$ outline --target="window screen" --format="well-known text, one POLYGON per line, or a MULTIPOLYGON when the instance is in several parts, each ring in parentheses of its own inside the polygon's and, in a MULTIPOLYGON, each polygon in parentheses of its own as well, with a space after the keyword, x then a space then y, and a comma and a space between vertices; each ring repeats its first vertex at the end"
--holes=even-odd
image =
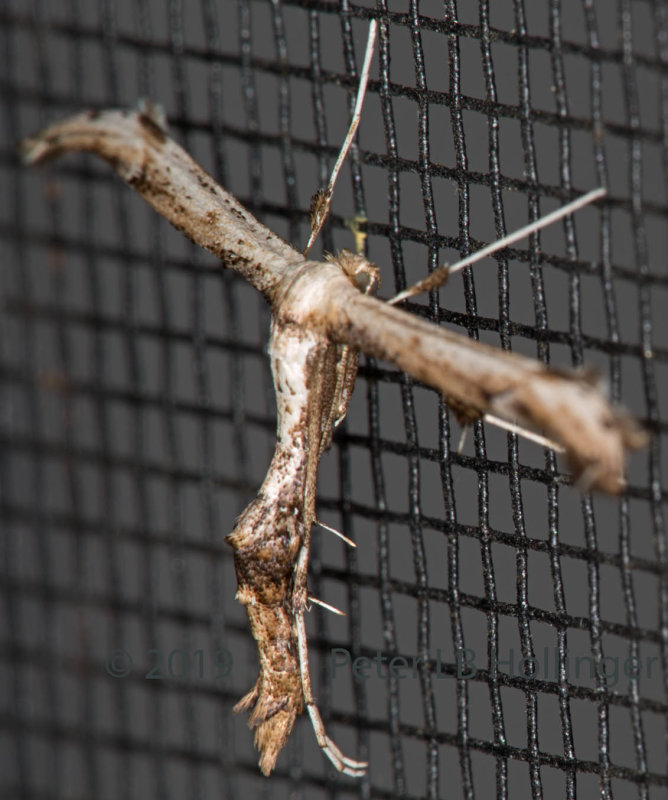
POLYGON ((444 0, 195 0, 66 0, 60 3, 5 1, 0 9, 0 259, 0 508, 1 512, 0 787, 6 798, 233 798, 238 797, 663 798, 667 796, 668 582, 665 521, 668 364, 666 182, 668 18, 662 0, 444 0), (259 774, 251 733, 231 708, 256 680, 257 660, 224 537, 261 482, 274 446, 275 406, 267 358, 268 310, 250 287, 175 232, 93 157, 73 156, 43 168, 25 168, 17 157, 17 142, 46 124, 86 108, 133 107, 141 96, 162 104, 173 136, 259 218, 298 247, 307 241, 309 198, 325 181, 346 130, 371 17, 382 24, 357 144, 340 177, 321 249, 354 248, 353 230, 365 229, 369 257, 381 267, 383 298, 595 186, 608 187, 606 200, 458 276, 443 289, 405 304, 412 313, 468 336, 563 367, 591 365, 651 433, 651 445, 630 461, 628 489, 618 498, 580 494, 553 453, 480 422, 466 436, 437 393, 381 362, 364 357, 349 413, 320 468, 319 517, 358 542, 354 551, 322 529, 314 529, 310 592, 347 612, 338 618, 315 606, 308 618, 314 690, 331 736, 349 756, 371 762, 361 781, 339 776, 319 753, 307 719, 300 720, 270 779, 259 774))

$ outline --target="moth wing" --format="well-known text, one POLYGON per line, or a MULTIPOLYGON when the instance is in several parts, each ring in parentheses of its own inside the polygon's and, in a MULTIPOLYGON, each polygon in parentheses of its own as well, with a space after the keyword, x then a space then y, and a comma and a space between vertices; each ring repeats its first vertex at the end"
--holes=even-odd
POLYGON ((21 150, 26 163, 39 163, 70 152, 84 151, 92 153, 103 159, 157 211, 195 243, 219 257, 226 266, 239 272, 257 289, 269 297, 284 277, 292 272, 294 265, 303 263, 303 257, 280 237, 262 224, 193 160, 166 132, 164 121, 152 107, 145 105, 137 111, 110 110, 99 112, 85 112, 51 126, 21 143, 21 150))
POLYGON ((489 413, 512 423, 545 432, 550 439, 564 446, 570 466, 585 488, 597 488, 614 493, 623 489, 626 452, 645 445, 646 435, 623 411, 613 408, 587 374, 573 370, 551 370, 538 361, 478 342, 467 336, 423 320, 416 316, 367 295, 355 294, 336 306, 331 333, 367 354, 389 361, 414 378, 436 389, 455 402, 482 415, 489 413))

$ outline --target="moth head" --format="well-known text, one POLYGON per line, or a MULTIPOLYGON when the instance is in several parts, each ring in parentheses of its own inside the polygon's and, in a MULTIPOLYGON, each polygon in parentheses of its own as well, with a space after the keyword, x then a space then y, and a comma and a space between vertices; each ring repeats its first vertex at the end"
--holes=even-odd
POLYGON ((326 260, 332 263, 339 265, 355 286, 364 294, 373 294, 378 289, 380 282, 380 271, 378 267, 363 256, 344 249, 335 255, 329 254, 326 255, 326 260))

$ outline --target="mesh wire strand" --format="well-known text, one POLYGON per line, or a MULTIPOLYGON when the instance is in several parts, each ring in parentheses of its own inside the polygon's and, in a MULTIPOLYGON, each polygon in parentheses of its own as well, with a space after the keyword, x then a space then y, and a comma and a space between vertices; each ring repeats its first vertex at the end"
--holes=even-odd
POLYGON ((668 587, 665 524, 665 394, 668 389, 665 254, 668 26, 665 3, 639 0, 509 3, 252 1, 62 3, 57 6, 6 1, 0 10, 3 118, 1 139, 0 506, 2 515, 1 796, 30 798, 271 796, 655 798, 666 795, 667 769, 668 587), (365 218, 370 256, 382 266, 385 296, 596 184, 610 187, 606 203, 462 276, 459 284, 408 305, 412 312, 467 335, 565 366, 595 363, 609 381, 611 396, 629 406, 652 432, 652 445, 631 464, 628 489, 619 501, 579 495, 552 456, 478 423, 461 453, 458 426, 439 396, 384 365, 364 359, 349 416, 321 470, 319 512, 359 543, 353 552, 315 533, 310 582, 312 593, 347 609, 346 621, 309 615, 315 690, 330 732, 348 755, 371 760, 369 775, 356 783, 331 773, 305 723, 298 725, 270 781, 260 777, 245 722, 231 708, 255 678, 256 659, 223 538, 260 483, 273 446, 275 403, 265 356, 268 314, 251 290, 175 233, 94 160, 74 157, 45 171, 28 170, 17 161, 16 142, 48 122, 85 108, 130 106, 143 95, 164 104, 173 135, 251 210, 292 243, 305 242, 309 195, 325 181, 347 124, 370 16, 383 27, 359 140, 350 157, 323 240, 325 250, 351 245, 346 218, 365 218), (333 647, 370 660, 368 675, 332 667, 333 647), (376 674, 375 656, 418 659, 413 672, 376 674), (458 675, 456 653, 475 658, 476 675, 458 675), (537 675, 519 676, 519 659, 535 660, 537 675), (622 673, 629 657, 644 666, 641 675, 622 673))

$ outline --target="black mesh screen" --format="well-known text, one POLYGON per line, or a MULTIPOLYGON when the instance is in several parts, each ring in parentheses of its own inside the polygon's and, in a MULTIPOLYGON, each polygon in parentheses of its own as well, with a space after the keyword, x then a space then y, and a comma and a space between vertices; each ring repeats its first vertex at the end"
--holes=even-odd
POLYGON ((472 798, 665 798, 667 783, 668 582, 665 521, 668 358, 666 183, 668 127, 668 9, 662 0, 383 0, 358 2, 315 0, 67 0, 0 3, 0 198, 0 507, 1 511, 0 794, 3 798, 423 797, 472 798), (454 279, 439 293, 407 305, 415 313, 467 335, 563 366, 593 364, 652 434, 652 445, 632 458, 628 490, 618 499, 581 495, 551 452, 479 423, 458 453, 460 427, 436 393, 384 364, 364 359, 348 418, 322 464, 319 487, 319 516, 357 541, 356 550, 315 529, 310 591, 348 612, 342 619, 315 607, 308 619, 314 687, 330 733, 347 755, 370 760, 368 777, 357 781, 337 775, 319 753, 307 720, 300 721, 271 778, 261 777, 245 718, 231 708, 256 680, 256 658, 224 536, 260 484, 274 445, 274 402, 266 355, 268 312, 253 290, 169 227, 97 160, 74 156, 43 169, 28 169, 17 160, 17 141, 48 123, 85 108, 131 107, 143 96, 163 104, 173 135, 221 182, 269 226, 298 246, 306 241, 309 198, 326 177, 346 130, 370 16, 383 25, 356 149, 343 170, 323 248, 354 247, 350 223, 366 217, 369 257, 382 267, 383 297, 589 189, 608 186, 606 201, 454 279), (477 669, 457 674, 457 653, 477 669), (380 660, 394 657, 400 660, 394 676, 380 660))

